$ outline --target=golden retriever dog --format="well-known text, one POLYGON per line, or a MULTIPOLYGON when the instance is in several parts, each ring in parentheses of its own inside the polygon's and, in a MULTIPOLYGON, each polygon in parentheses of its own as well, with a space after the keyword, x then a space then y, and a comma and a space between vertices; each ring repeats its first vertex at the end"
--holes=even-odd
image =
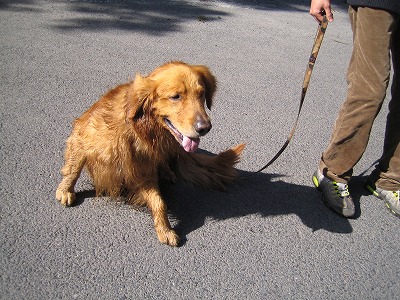
POLYGON ((234 168, 244 147, 244 143, 214 156, 194 153, 198 147, 200 138, 209 132, 212 125, 209 117, 206 112, 205 107, 211 108, 214 93, 216 89, 216 80, 207 67, 200 65, 189 65, 182 62, 170 62, 158 68, 145 78, 138 73, 133 81, 120 85, 109 91, 80 117, 75 120, 72 132, 66 143, 65 163, 61 171, 63 178, 56 191, 56 198, 65 206, 73 205, 75 198, 74 187, 84 166, 92 179, 98 196, 107 195, 113 198, 125 195, 131 204, 147 206, 153 217, 155 229, 160 243, 178 247, 180 239, 169 223, 166 206, 159 189, 159 179, 174 182, 178 173, 186 183, 213 189, 224 189, 226 185, 234 180, 238 173, 234 168))

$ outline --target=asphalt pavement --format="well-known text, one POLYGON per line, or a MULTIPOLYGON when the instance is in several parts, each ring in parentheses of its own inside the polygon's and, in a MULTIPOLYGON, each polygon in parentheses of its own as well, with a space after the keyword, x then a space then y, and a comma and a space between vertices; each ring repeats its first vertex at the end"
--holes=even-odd
POLYGON ((329 25, 319 55, 294 140, 280 158, 261 174, 252 174, 279 150, 288 135, 297 112, 303 78, 318 24, 308 13, 309 0, 152 1, 132 0, 89 0, 85 1, 15 0, 0 2, 0 175, 0 275, 0 299, 13 299, 400 299, 400 219, 391 215, 382 202, 370 195, 363 187, 363 183, 381 154, 387 109, 387 101, 376 120, 367 150, 355 169, 350 188, 356 203, 357 213, 354 219, 342 218, 325 207, 310 180, 321 154, 328 141, 337 112, 346 92, 346 70, 351 51, 351 32, 345 5, 341 0, 334 3, 335 21, 329 25), (218 79, 218 88, 211 114, 214 129, 200 141, 201 151, 213 154, 244 141, 247 145, 241 161, 237 166, 242 178, 225 192, 190 189, 180 184, 162 187, 170 209, 171 222, 183 239, 182 247, 175 248, 161 245, 156 238, 150 215, 144 210, 136 210, 123 203, 95 197, 90 179, 83 175, 77 184, 78 204, 70 208, 63 207, 55 200, 55 190, 59 182, 65 141, 71 130, 72 122, 107 90, 134 77, 136 73, 147 74, 159 65, 172 60, 207 65, 218 79))

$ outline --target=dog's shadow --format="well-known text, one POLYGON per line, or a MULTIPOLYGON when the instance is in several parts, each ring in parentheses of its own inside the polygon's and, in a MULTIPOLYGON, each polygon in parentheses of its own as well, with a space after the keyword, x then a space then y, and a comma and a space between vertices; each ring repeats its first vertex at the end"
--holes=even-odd
MULTIPOLYGON (((165 183, 160 183, 161 192, 168 206, 170 216, 174 221, 174 228, 180 236, 184 245, 188 234, 204 225, 208 219, 223 220, 233 218, 238 218, 249 215, 258 215, 265 218, 282 215, 294 214, 298 216, 304 225, 315 231, 322 229, 332 232, 345 234, 353 232, 349 220, 333 212, 325 206, 321 200, 321 193, 312 186, 303 186, 285 182, 281 179, 286 175, 277 174, 255 173, 239 170, 240 177, 235 183, 229 186, 227 191, 213 191, 200 188, 189 188, 179 178, 177 183, 173 185, 165 183)), ((369 193, 362 187, 363 177, 354 177, 350 185, 354 201, 356 205, 356 219, 360 214, 359 198, 369 193)), ((86 199, 95 197, 95 193, 92 189, 77 193, 76 205, 82 204, 86 199)))

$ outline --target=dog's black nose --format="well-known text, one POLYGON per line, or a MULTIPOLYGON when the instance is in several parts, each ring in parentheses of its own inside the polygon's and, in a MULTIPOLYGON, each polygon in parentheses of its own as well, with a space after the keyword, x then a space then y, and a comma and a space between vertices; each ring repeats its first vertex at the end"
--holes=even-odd
POLYGON ((211 130, 212 126, 210 121, 202 120, 198 120, 195 126, 195 129, 197 133, 201 136, 203 136, 209 132, 211 130))

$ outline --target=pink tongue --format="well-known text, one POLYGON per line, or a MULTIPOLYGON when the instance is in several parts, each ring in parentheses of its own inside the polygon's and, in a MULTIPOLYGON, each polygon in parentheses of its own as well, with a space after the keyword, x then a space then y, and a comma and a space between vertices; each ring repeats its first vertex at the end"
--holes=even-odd
POLYGON ((182 145, 185 150, 185 151, 189 152, 193 152, 197 150, 200 142, 200 139, 198 138, 194 138, 194 139, 184 136, 183 137, 182 145))

